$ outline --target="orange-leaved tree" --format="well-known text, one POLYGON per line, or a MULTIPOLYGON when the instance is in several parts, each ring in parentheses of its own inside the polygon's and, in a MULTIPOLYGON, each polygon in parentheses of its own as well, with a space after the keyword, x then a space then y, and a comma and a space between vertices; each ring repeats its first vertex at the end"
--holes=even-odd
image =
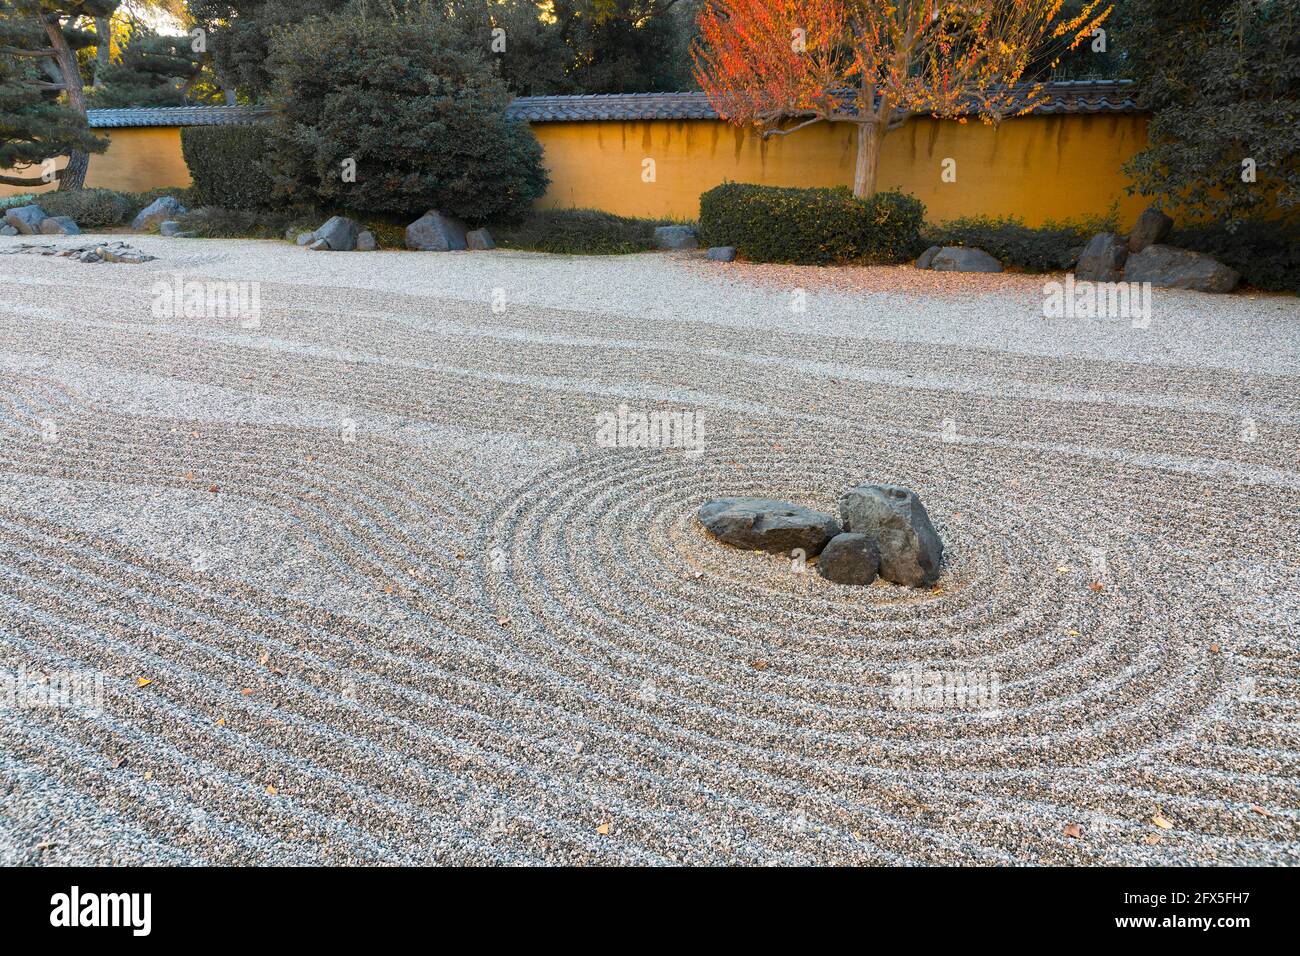
POLYGON ((1064 0, 707 0, 698 18, 699 36, 691 51, 696 79, 720 115, 736 124, 758 126, 765 136, 782 135, 821 121, 857 124, 857 155, 853 193, 862 198, 875 192, 881 144, 886 134, 916 114, 961 120, 972 113, 991 123, 1032 110, 1046 98, 1041 83, 1026 82, 1032 64, 1047 63, 1090 36, 1111 10, 1099 0, 1088 0, 1063 12, 1064 0))

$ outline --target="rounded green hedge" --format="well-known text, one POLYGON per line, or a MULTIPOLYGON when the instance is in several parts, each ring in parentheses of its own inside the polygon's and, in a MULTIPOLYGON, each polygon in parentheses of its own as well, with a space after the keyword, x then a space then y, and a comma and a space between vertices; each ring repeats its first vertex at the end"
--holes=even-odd
POLYGON ((270 129, 266 125, 256 123, 245 125, 184 127, 181 134, 182 152, 193 182, 192 190, 198 205, 242 209, 256 209, 269 208, 274 205, 273 183, 264 166, 269 150, 270 129))
POLYGON ((782 188, 728 182, 702 194, 700 205, 700 233, 710 246, 734 246, 741 257, 760 262, 825 265, 852 262, 900 263, 914 255, 924 217, 924 205, 912 195, 884 191, 865 199, 856 199, 847 188, 782 188))

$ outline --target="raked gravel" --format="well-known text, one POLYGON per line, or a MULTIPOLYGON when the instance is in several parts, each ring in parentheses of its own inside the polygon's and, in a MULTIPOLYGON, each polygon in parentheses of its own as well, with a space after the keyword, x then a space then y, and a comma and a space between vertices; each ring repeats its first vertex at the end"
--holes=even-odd
POLYGON ((0 256, 0 672, 36 680, 65 671, 103 675, 104 698, 62 707, 9 706, 0 713, 0 863, 1300 863, 1300 307, 1294 297, 1156 291, 1149 328, 1118 320, 1043 318, 1043 276, 956 277, 907 269, 825 270, 709 263, 700 254, 589 258, 500 252, 323 254, 276 242, 174 240, 131 238, 157 261, 136 265, 0 256), (707 498, 750 494, 830 509, 843 489, 868 480, 917 489, 947 547, 937 589, 839 588, 795 561, 723 549, 698 528, 693 513, 707 498), (597 418, 620 408, 701 415, 704 451, 599 447, 597 418), (261 318, 154 314, 155 282, 256 281, 261 318), (979 683, 983 697, 912 707, 898 690, 916 670, 979 683))

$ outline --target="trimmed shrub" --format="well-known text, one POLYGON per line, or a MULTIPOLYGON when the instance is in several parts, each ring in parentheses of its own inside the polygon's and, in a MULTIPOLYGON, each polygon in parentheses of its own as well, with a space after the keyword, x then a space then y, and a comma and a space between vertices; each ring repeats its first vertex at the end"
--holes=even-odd
POLYGON ((1239 272, 1245 284, 1262 290, 1300 292, 1300 223, 1277 221, 1246 220, 1233 233, 1220 226, 1199 226, 1175 229, 1165 244, 1189 249, 1210 255, 1239 272))
POLYGON ((752 261, 825 265, 859 261, 898 262, 911 256, 924 218, 924 205, 913 197, 895 192, 879 193, 863 201, 854 197, 848 188, 787 188, 727 183, 703 193, 700 204, 700 232, 707 245, 735 246, 739 255, 752 261))
POLYGON ((236 238, 283 239, 291 227, 295 232, 315 230, 328 218, 328 214, 311 208, 291 207, 264 211, 215 207, 200 207, 181 215, 178 220, 183 230, 193 232, 197 238, 236 238))
POLYGON ((270 150, 270 129, 264 124, 185 127, 181 133, 182 153, 193 181, 192 189, 196 205, 244 209, 268 208, 274 203, 273 182, 262 165, 270 150))
POLYGON ((1114 212, 1107 217, 1073 222, 1047 223, 1039 227, 1029 227, 1017 218, 964 217, 923 229, 920 251, 931 245, 981 248, 999 260, 1004 266, 1030 272, 1044 272, 1068 270, 1073 267, 1083 246, 1097 233, 1118 231, 1114 212))
POLYGON ((133 194, 106 189, 81 189, 77 190, 57 190, 41 194, 35 201, 49 216, 67 216, 73 219, 82 230, 119 226, 128 221, 140 209, 133 194))
POLYGON ((272 174, 280 198, 414 218, 432 207, 470 223, 521 221, 547 185, 539 144, 526 124, 505 118, 510 92, 480 53, 463 48, 446 25, 428 23, 414 5, 405 13, 311 19, 274 34, 270 68, 277 81, 272 174), (355 161, 355 182, 346 181, 344 171, 347 160, 355 161))
POLYGON ((492 227, 494 241, 499 247, 563 254, 585 255, 624 254, 648 251, 655 248, 654 228, 662 223, 656 220, 627 218, 596 210, 574 209, 536 210, 518 226, 492 227))

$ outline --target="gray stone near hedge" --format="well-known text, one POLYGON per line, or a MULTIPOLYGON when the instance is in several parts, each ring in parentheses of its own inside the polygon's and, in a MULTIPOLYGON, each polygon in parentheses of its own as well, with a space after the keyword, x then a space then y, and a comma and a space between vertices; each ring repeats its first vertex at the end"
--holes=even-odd
POLYGON ((133 220, 131 228, 136 231, 147 231, 151 225, 168 220, 174 220, 189 211, 178 200, 170 196, 162 196, 155 200, 139 212, 133 220))
POLYGON ((847 531, 832 538, 821 552, 817 565, 818 574, 825 579, 839 584, 857 586, 871 585, 879 573, 880 555, 875 540, 868 534, 847 531))
POLYGON ((737 548, 785 554, 800 550, 808 557, 820 554, 826 543, 842 531, 832 515, 786 502, 760 498, 734 497, 711 500, 700 506, 697 517, 701 524, 722 542, 737 548))
POLYGON ((735 262, 737 251, 735 247, 721 246, 723 247, 710 247, 706 254, 708 260, 723 262, 735 262))
POLYGON ((1215 293, 1227 293, 1235 289, 1240 280, 1240 274, 1209 256, 1201 253, 1158 244, 1154 244, 1128 256, 1124 272, 1124 280, 1130 282, 1148 282, 1157 287, 1173 288, 1215 293))
POLYGON ((929 586, 938 578, 943 555, 943 547, 918 496, 910 489, 888 485, 861 485, 845 493, 840 500, 840 515, 846 531, 868 535, 874 540, 880 557, 879 576, 894 583, 911 587, 929 586))
POLYGON ((0 226, 0 236, 12 236, 19 235, 19 231, 6 223, 0 226))
POLYGON ((16 230, 18 234, 29 235, 39 234, 41 223, 48 217, 42 208, 34 204, 10 208, 4 212, 3 221, 8 225, 16 230))
POLYGON ((363 230, 357 235, 355 247, 356 251, 376 251, 378 248, 377 242, 372 232, 368 230, 363 230))
POLYGON ((467 228, 464 222, 454 217, 444 215, 435 210, 429 210, 419 219, 406 227, 405 242, 408 249, 420 251, 458 251, 467 249, 467 228))
MULTIPOLYGON (((357 239, 360 231, 360 227, 356 220, 342 216, 333 216, 313 232, 317 241, 324 241, 330 251, 354 251, 357 246, 357 239)), ((314 242, 310 248, 316 249, 314 242)))
POLYGON ((1148 207, 1139 216, 1128 237, 1126 245, 1130 253, 1139 252, 1151 245, 1163 243, 1173 229, 1173 219, 1154 207, 1148 207))
POLYGON ((995 273, 1004 271, 1001 262, 983 250, 970 247, 942 247, 931 259, 930 268, 936 271, 995 273))
POLYGON ((480 251, 485 251, 495 249, 495 244, 489 230, 485 228, 480 228, 471 230, 466 233, 466 245, 469 250, 480 251))
POLYGON ((314 232, 308 231, 298 232, 295 241, 298 246, 307 246, 316 241, 316 236, 314 232))
POLYGON ((176 237, 183 231, 181 223, 175 220, 165 220, 159 223, 159 234, 165 237, 176 237))
POLYGON ((681 225, 657 226, 654 231, 654 237, 657 248, 671 250, 697 249, 699 245, 699 239, 693 227, 681 225))
POLYGON ((940 246, 935 245, 928 248, 915 260, 914 266, 919 269, 930 269, 934 258, 941 250, 940 246))
POLYGON ((51 216, 43 220, 40 225, 40 234, 51 235, 80 235, 81 231, 73 219, 66 216, 51 216))
POLYGON ((1079 280, 1099 282, 1116 282, 1121 280, 1125 263, 1129 255, 1128 241, 1112 233, 1099 233, 1090 240, 1080 254, 1074 270, 1075 277, 1079 280))

